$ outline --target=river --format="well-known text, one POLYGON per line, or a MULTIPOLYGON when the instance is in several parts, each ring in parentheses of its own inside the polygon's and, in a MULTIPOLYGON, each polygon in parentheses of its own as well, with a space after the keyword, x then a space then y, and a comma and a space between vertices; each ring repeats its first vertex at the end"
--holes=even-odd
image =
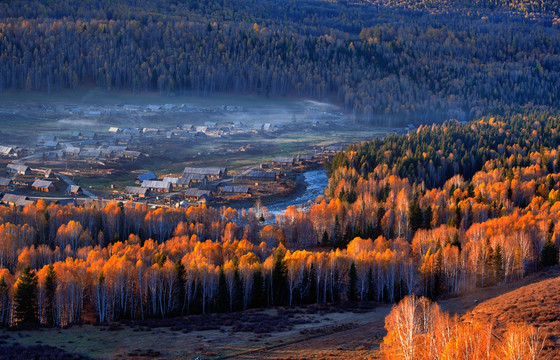
POLYGON ((328 178, 324 169, 313 169, 305 172, 303 175, 306 188, 304 192, 274 203, 269 204, 265 204, 270 214, 275 215, 284 212, 287 207, 293 205, 306 208, 319 196, 324 194, 324 190, 328 183, 328 178))

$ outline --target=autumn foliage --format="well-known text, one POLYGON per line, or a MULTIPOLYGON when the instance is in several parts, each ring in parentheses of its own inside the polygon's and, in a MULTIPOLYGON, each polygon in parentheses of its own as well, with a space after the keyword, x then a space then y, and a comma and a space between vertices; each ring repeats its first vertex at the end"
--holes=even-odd
POLYGON ((271 223, 262 225, 255 211, 195 206, 184 209, 151 208, 138 203, 113 201, 103 206, 63 206, 40 201, 24 207, 0 207, 0 322, 14 325, 14 293, 16 284, 27 264, 37 273, 37 310, 40 323, 60 326, 95 319, 100 322, 126 318, 164 317, 216 311, 233 311, 254 307, 334 302, 349 300, 395 302, 410 294, 421 294, 433 299, 440 295, 515 281, 558 260, 560 193, 560 140, 556 116, 540 116, 484 119, 464 125, 451 121, 439 127, 423 128, 400 139, 392 137, 350 148, 336 157, 327 193, 306 210, 291 206, 271 223), (456 134, 478 133, 479 142, 469 142, 461 143, 456 134), (459 174, 461 169, 472 169, 471 176, 459 174), (531 130, 520 126, 531 122, 531 130), (456 146, 444 145, 453 140, 456 146), (435 144, 444 144, 440 150, 435 144))
POLYGON ((474 322, 465 322, 442 311, 436 303, 431 303, 428 299, 411 296, 403 299, 399 304, 394 306, 391 312, 386 319, 386 328, 388 332, 381 347, 385 358, 389 360, 426 360, 431 359, 462 360, 471 359, 490 360, 541 359, 544 345, 544 338, 537 328, 522 323, 510 324, 504 333, 496 332, 492 323, 474 322))

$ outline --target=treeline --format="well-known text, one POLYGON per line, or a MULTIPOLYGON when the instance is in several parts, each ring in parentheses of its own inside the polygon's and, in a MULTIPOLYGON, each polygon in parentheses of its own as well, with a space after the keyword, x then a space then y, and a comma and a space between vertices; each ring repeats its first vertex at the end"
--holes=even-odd
POLYGON ((454 122, 423 129, 403 137, 407 142, 391 137, 380 141, 377 147, 362 145, 374 159, 377 150, 390 159, 392 150, 400 157, 412 157, 418 150, 397 149, 396 143, 419 148, 419 158, 428 157, 426 147, 433 146, 439 162, 461 158, 462 148, 455 137, 472 131, 480 137, 479 150, 488 155, 479 169, 469 178, 442 171, 437 172, 441 187, 426 187, 420 178, 400 178, 395 164, 378 163, 369 171, 359 171, 356 147, 337 157, 327 192, 333 196, 319 198, 306 212, 292 206, 276 217, 274 224, 261 224, 260 217, 270 217, 264 207, 248 211, 200 206, 183 209, 150 209, 147 205, 112 202, 101 208, 48 205, 42 201, 23 207, 0 207, 0 321, 5 324, 19 324, 22 318, 21 306, 29 306, 34 321, 57 326, 86 321, 104 321, 128 318, 162 317, 216 311, 232 311, 253 307, 366 300, 394 302, 409 294, 421 294, 430 298, 496 284, 512 282, 544 267, 557 264, 560 228, 554 225, 560 220, 560 148, 556 138, 560 122, 554 114, 480 119, 465 125, 454 122), (30 295, 18 296, 22 283, 30 283, 37 300, 31 304, 17 299, 34 299, 30 295), (446 141, 455 142, 455 146, 445 146, 446 141))
POLYGON ((492 111, 509 112, 520 108, 538 106, 557 108, 560 90, 560 35, 555 29, 519 17, 497 13, 486 21, 476 12, 458 15, 367 4, 357 5, 308 1, 283 3, 245 1, 224 3, 191 1, 183 2, 147 2, 144 7, 135 2, 87 2, 62 1, 47 7, 39 2, 11 1, 0 6, 0 90, 29 90, 53 92, 93 85, 107 90, 158 91, 164 94, 191 94, 234 93, 307 97, 337 102, 360 119, 386 122, 388 118, 411 122, 458 117, 468 119, 492 111))
POLYGON ((428 9, 432 11, 438 11, 451 12, 462 9, 465 10, 470 10, 511 11, 516 11, 525 14, 547 14, 556 16, 560 14, 560 2, 556 0, 487 0, 474 0, 470 1, 452 0, 402 0, 398 1, 392 0, 363 0, 366 2, 391 6, 401 6, 410 9, 420 10, 421 9, 428 9))
MULTIPOLYGON (((383 139, 378 138, 368 142, 349 146, 347 152, 337 154, 332 164, 332 172, 336 172, 339 168, 346 167, 355 168, 361 177, 367 178, 369 174, 380 177, 380 171, 388 171, 393 174, 430 188, 443 186, 446 181, 456 175, 462 175, 466 181, 470 181, 475 173, 480 170, 491 159, 494 165, 508 169, 509 177, 515 167, 526 167, 535 162, 530 155, 544 150, 560 146, 560 135, 558 131, 558 117, 544 113, 537 115, 516 115, 505 117, 489 117, 464 125, 454 120, 446 122, 441 126, 421 126, 406 136, 391 135, 383 139)), ((560 169, 560 162, 542 153, 540 166, 550 173, 557 173, 560 169)), ((330 187, 331 195, 337 185, 336 176, 330 187)))

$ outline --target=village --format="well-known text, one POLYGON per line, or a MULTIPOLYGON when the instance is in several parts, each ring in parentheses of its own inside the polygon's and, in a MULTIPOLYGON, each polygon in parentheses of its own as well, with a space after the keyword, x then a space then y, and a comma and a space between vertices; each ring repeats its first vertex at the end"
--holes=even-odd
MULTIPOLYGON (((297 175, 307 170, 320 167, 351 142, 387 134, 387 130, 349 124, 346 116, 330 106, 311 104, 254 105, 251 100, 235 105, 137 104, 78 104, 63 102, 21 104, 17 102, 3 102, 0 111, 6 120, 0 143, 0 205, 23 206, 38 199, 65 204, 83 204, 115 200, 146 203, 152 206, 175 207, 206 203, 213 206, 250 205, 259 199, 283 198, 294 194, 303 187, 297 175), (21 123, 30 123, 22 128, 21 123)), ((406 131, 411 129, 392 129, 388 131, 406 131)))
MULTIPOLYGON (((70 136, 40 135, 37 140, 38 145, 34 150, 21 146, 0 146, 0 161, 6 164, 4 172, 0 177, 0 197, 2 206, 24 206, 39 199, 60 204, 83 204, 113 200, 142 202, 155 206, 176 207, 197 204, 227 205, 233 202, 247 203, 268 196, 284 196, 293 193, 298 185, 289 174, 320 166, 345 147, 340 144, 331 145, 311 154, 276 157, 270 162, 231 172, 223 167, 185 167, 181 173, 160 175, 153 171, 135 171, 129 175, 129 183, 135 183, 116 190, 112 185, 108 191, 94 193, 88 189, 77 184, 71 179, 76 172, 91 172, 111 174, 111 172, 150 157, 151 151, 145 148, 147 141, 151 144, 158 138, 205 136, 218 136, 224 132, 240 132, 244 124, 231 124, 227 127, 208 122, 203 126, 184 125, 181 129, 165 131, 151 128, 110 127, 106 134, 75 131, 70 136)), ((274 131, 268 123, 258 131, 274 131)))

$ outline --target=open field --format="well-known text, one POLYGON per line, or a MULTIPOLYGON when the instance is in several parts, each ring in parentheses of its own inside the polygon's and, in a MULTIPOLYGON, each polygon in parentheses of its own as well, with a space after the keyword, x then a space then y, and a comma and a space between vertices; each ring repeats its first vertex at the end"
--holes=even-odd
MULTIPOLYGON (((1 331, 0 336, 6 344, 18 343, 25 346, 44 344, 94 358, 149 358, 222 359, 226 358, 247 359, 297 359, 306 358, 329 359, 380 359, 379 346, 385 334, 384 321, 391 308, 389 304, 366 303, 342 306, 317 305, 300 308, 286 308, 260 309, 228 314, 196 315, 183 318, 160 320, 133 321, 97 326, 92 325, 74 326, 67 329, 42 329, 30 331, 1 331)), ((510 321, 527 321, 539 326, 552 336, 549 340, 558 347, 558 287, 560 283, 560 269, 556 267, 547 271, 529 276, 521 281, 503 286, 493 286, 444 300, 439 302, 443 309, 461 315, 467 320, 474 318, 485 321, 498 320, 504 324, 510 321)))
POLYGON ((354 310, 327 307, 312 307, 300 309, 281 309, 251 310, 240 313, 189 317, 178 319, 129 322, 103 326, 84 325, 63 329, 42 329, 30 331, 1 332, 7 344, 16 343, 27 346, 46 344, 63 349, 68 352, 87 355, 93 358, 136 358, 141 354, 152 354, 152 358, 185 358, 189 359, 236 358, 249 359, 263 357, 300 358, 301 352, 310 352, 323 358, 369 358, 377 356, 378 344, 383 334, 384 319, 390 309, 389 304, 354 310), (369 335, 363 339, 364 331, 369 335), (356 340, 357 334, 363 335, 356 340))

